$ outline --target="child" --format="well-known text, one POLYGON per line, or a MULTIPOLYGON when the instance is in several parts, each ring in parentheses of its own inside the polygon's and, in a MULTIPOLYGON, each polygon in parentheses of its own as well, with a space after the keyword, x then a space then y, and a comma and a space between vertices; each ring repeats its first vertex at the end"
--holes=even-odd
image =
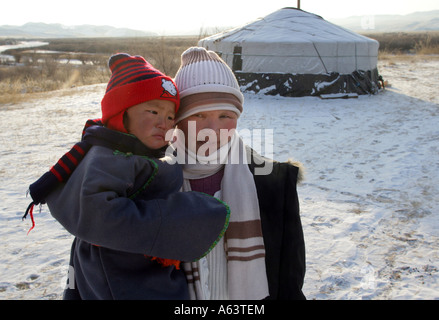
POLYGON ((188 299, 188 288, 184 272, 180 269, 179 260, 193 261, 207 254, 223 235, 228 224, 229 212, 228 206, 211 196, 195 192, 179 192, 183 182, 182 171, 179 165, 168 164, 163 158, 167 143, 165 139, 166 132, 174 126, 174 118, 179 106, 179 94, 172 80, 154 68, 140 56, 118 54, 110 57, 109 64, 112 74, 102 104, 102 120, 88 121, 83 134, 83 139, 48 172, 30 187, 33 202, 29 209, 35 204, 47 202, 51 214, 75 237, 71 252, 69 282, 64 294, 64 299, 188 299), (53 183, 55 176, 60 182, 53 183))

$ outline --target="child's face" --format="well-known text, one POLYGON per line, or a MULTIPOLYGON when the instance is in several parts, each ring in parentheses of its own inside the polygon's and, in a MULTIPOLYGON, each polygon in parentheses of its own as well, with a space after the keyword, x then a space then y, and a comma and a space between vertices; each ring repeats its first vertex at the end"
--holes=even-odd
POLYGON ((129 108, 127 111, 127 120, 125 124, 127 131, 135 136, 146 146, 151 149, 158 149, 165 146, 168 143, 165 139, 166 132, 174 127, 175 111, 175 105, 173 102, 164 100, 151 100, 129 108))

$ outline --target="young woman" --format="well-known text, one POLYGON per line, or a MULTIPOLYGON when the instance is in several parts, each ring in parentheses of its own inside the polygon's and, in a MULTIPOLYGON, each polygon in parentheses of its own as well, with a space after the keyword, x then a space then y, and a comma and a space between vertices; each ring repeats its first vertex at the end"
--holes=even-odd
POLYGON ((198 191, 210 194, 221 199, 229 205, 231 210, 229 226, 224 237, 206 257, 198 261, 184 264, 189 286, 189 292, 192 299, 305 299, 302 289, 305 272, 305 247, 296 186, 301 177, 300 164, 278 162, 262 157, 245 145, 236 132, 237 122, 243 110, 243 97, 233 72, 217 54, 200 47, 193 47, 182 53, 182 62, 174 80, 180 92, 181 102, 176 121, 180 133, 174 143, 179 160, 183 165, 183 191, 198 191))

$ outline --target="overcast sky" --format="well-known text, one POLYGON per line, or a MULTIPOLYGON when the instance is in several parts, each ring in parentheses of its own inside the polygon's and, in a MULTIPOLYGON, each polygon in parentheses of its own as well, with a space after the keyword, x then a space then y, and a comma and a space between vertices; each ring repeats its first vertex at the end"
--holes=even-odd
MULTIPOLYGON (((2 2, 0 13, 0 25, 21 25, 28 22, 60 23, 66 25, 92 24, 97 25, 108 25, 156 32, 167 35, 173 34, 177 31, 194 30, 211 27, 233 27, 242 25, 269 14, 283 7, 297 7, 297 0, 290 1, 282 0, 216 0, 212 1, 204 0, 169 0, 157 1, 135 0, 126 1, 98 0, 23 0, 13 1, 9 0, 2 2)), ((370 0, 364 1, 340 0, 301 0, 301 9, 317 14, 328 20, 335 18, 354 16, 365 16, 385 14, 396 14, 403 15, 418 11, 439 10, 439 0, 370 0)))

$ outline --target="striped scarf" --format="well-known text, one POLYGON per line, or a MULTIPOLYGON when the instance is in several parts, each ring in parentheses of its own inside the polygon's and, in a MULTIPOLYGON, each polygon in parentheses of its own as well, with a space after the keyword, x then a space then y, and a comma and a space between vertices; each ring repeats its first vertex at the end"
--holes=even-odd
MULTIPOLYGON (((33 200, 29 205, 22 219, 24 220, 29 214, 32 222, 32 225, 27 234, 35 227, 35 223, 33 215, 33 210, 35 205, 44 204, 47 196, 61 183, 66 182, 93 144, 106 147, 125 153, 131 153, 135 155, 141 155, 156 158, 164 157, 167 146, 162 148, 153 150, 147 147, 139 140, 136 137, 103 127, 101 119, 88 120, 85 125, 82 134, 82 140, 74 145, 69 151, 60 158, 54 166, 36 181, 30 185, 29 192, 33 200)), ((181 261, 149 256, 145 257, 156 261, 164 267, 175 266, 175 268, 180 269, 181 261)))
MULTIPOLYGON (((183 166, 185 180, 183 186, 183 191, 191 191, 189 180, 210 176, 216 173, 224 167, 224 175, 218 197, 230 206, 231 212, 229 227, 225 234, 224 243, 219 244, 214 250, 225 250, 227 274, 225 283, 220 284, 227 288, 226 297, 233 300, 238 299, 262 299, 268 296, 268 284, 265 266, 265 251, 262 233, 257 192, 253 177, 249 169, 244 145, 242 140, 236 132, 230 143, 218 150, 215 155, 207 157, 196 156, 197 164, 183 166), (228 158, 218 159, 219 155, 224 155, 228 158), (224 152, 223 148, 230 148, 228 152, 224 152), (213 159, 217 160, 213 164, 209 164, 213 159)), ((207 288, 208 279, 214 272, 221 272, 221 266, 215 265, 206 266, 208 257, 195 262, 184 263, 183 268, 187 275, 190 297, 197 300, 211 299, 214 288, 207 288)), ((187 156, 191 158, 195 156, 191 151, 186 150, 187 156)))
MULTIPOLYGON (((29 215, 31 219, 32 225, 28 232, 28 233, 35 227, 35 223, 33 215, 34 206, 45 203, 46 197, 61 183, 66 181, 91 147, 91 145, 88 141, 82 140, 77 143, 65 154, 59 159, 55 165, 51 167, 49 171, 44 174, 36 181, 30 185, 28 193, 32 196, 32 201, 27 208, 22 218, 23 221, 29 215)), ((83 129, 82 135, 83 137, 88 127, 97 125, 102 126, 101 119, 91 119, 86 121, 86 123, 83 129)))
POLYGON ((133 136, 121 133, 104 127, 101 119, 91 119, 86 122, 82 132, 82 140, 74 145, 68 152, 64 154, 50 170, 44 174, 36 181, 30 185, 28 193, 32 196, 32 201, 29 205, 22 219, 23 221, 29 215, 32 222, 32 226, 28 233, 34 228, 35 224, 33 213, 34 205, 44 204, 48 195, 61 183, 66 182, 76 168, 89 150, 92 145, 98 145, 110 148, 125 153, 131 153, 139 155, 145 155, 156 158, 163 157, 166 147, 156 150, 150 149, 133 136))

